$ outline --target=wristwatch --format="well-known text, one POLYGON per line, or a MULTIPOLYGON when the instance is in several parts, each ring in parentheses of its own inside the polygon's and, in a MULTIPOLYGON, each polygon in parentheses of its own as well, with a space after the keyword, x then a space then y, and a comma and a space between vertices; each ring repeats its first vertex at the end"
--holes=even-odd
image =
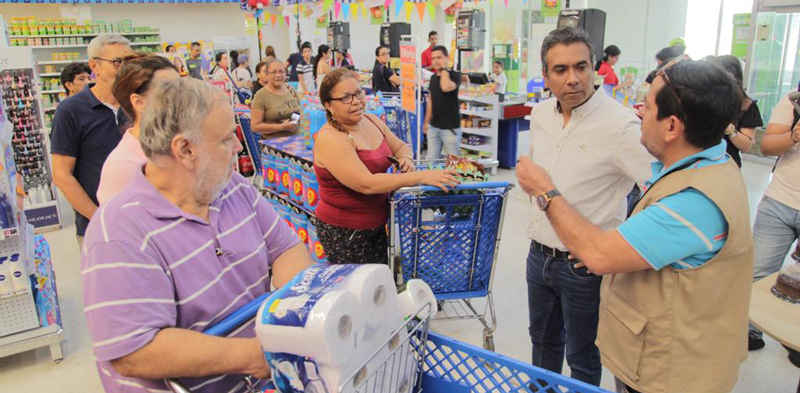
POLYGON ((542 211, 546 211, 548 208, 553 198, 561 195, 560 191, 554 189, 543 193, 537 196, 537 204, 542 211))

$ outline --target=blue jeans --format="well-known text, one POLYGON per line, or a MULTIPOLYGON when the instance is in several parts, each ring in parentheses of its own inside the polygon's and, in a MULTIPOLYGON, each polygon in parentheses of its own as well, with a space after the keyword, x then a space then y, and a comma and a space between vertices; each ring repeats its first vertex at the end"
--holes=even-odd
MULTIPOLYGON (((754 275, 753 280, 757 281, 780 270, 793 242, 798 239, 798 233, 800 233, 800 212, 765 195, 759 204, 753 229, 753 236, 755 245, 754 252, 754 275)), ((750 336, 761 338, 763 333, 750 323, 750 336)))
POLYGON ((443 150, 445 154, 450 154, 460 156, 460 147, 462 132, 460 128, 454 129, 440 129, 430 125, 429 124, 427 134, 427 149, 428 147, 426 158, 428 160, 434 160, 439 158, 443 150))
POLYGON ((532 242, 527 260, 526 279, 528 284, 529 330, 532 346, 532 364, 557 373, 561 373, 566 349, 566 358, 571 370, 571 377, 594 385, 599 386, 601 380, 602 370, 599 349, 595 346, 599 316, 600 285, 603 277, 590 274, 585 267, 579 268, 574 267, 575 260, 569 261, 565 258, 556 258, 543 254, 532 242))

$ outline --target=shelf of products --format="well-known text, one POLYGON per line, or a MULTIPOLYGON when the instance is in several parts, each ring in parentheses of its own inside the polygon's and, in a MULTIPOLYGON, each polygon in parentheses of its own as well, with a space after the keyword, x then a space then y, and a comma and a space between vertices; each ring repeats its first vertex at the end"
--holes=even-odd
MULTIPOLYGON (((15 60, 0 71, 0 82, 3 92, 3 111, 12 128, 11 142, 16 173, 22 177, 22 190, 18 190, 25 195, 23 205, 28 221, 38 230, 55 229, 60 228, 60 213, 58 209, 57 196, 53 185, 49 151, 49 140, 46 136, 48 124, 53 113, 45 114, 45 108, 53 108, 60 100, 64 93, 62 89, 37 92, 44 84, 35 78, 32 48, 14 47, 0 48, 0 55, 15 60)), ((56 84, 58 79, 53 77, 56 84)))
MULTIPOLYGON (((470 158, 483 160, 487 159, 498 160, 498 150, 499 138, 498 134, 500 106, 498 96, 489 91, 472 89, 464 92, 458 96, 460 103, 462 139, 460 146, 462 150, 462 155, 470 158)), ((491 170, 496 171, 496 166, 491 170)))

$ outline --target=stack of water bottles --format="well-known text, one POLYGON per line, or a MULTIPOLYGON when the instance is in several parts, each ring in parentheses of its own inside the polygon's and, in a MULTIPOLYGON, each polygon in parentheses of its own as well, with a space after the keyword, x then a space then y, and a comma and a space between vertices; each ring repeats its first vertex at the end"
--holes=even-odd
POLYGON ((264 302, 256 318, 256 331, 278 391, 282 393, 313 392, 348 393, 354 392, 409 393, 414 384, 418 368, 418 360, 409 341, 406 321, 415 317, 424 319, 436 309, 436 300, 430 287, 421 280, 409 280, 404 291, 398 294, 390 267, 380 264, 346 265, 317 264, 300 273, 290 282, 275 292, 264 302))

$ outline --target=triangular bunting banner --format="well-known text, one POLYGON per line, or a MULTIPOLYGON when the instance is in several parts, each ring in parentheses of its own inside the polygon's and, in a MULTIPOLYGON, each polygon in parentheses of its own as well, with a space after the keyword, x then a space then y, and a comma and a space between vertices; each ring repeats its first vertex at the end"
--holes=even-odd
POLYGON ((275 27, 277 22, 277 15, 273 14, 271 14, 270 17, 272 27, 275 27))
POLYGON ((337 1, 337 2, 334 3, 334 18, 337 19, 338 19, 341 11, 342 5, 341 3, 337 1))
POLYGON ((388 10, 389 7, 392 2, 392 0, 385 0, 385 1, 384 5, 387 10, 388 10))
POLYGON ((350 3, 345 3, 341 5, 343 17, 346 21, 349 17, 351 5, 350 3))
POLYGON ((284 16, 284 20, 287 27, 290 25, 290 16, 284 16))
POLYGON ((436 19, 436 6, 434 2, 432 1, 428 1, 427 4, 427 9, 432 21, 435 21, 436 19))
POLYGON ((404 5, 405 9, 406 21, 410 23, 411 21, 411 15, 413 11, 414 7, 414 3, 406 2, 404 5))
POLYGON ((358 14, 358 10, 360 5, 357 3, 353 3, 351 9, 354 22, 356 19, 357 21, 358 14))
POLYGON ((330 8, 333 4, 333 0, 324 0, 322 4, 322 9, 323 13, 327 13, 330 8))
POLYGON ((506 7, 507 9, 508 5, 509 0, 504 0, 505 7, 506 7))
POLYGON ((292 6, 292 14, 295 15, 298 13, 298 4, 297 6, 296 4, 292 6))
POLYGON ((364 17, 365 18, 370 18, 370 14, 369 7, 362 3, 360 7, 361 10, 364 17))
POLYGON ((424 17, 427 6, 427 3, 421 2, 414 3, 414 4, 417 10, 420 20, 420 22, 424 22, 424 17))
POLYGON ((395 17, 397 17, 400 13, 400 12, 403 8, 405 1, 403 0, 394 0, 395 8, 395 17))

